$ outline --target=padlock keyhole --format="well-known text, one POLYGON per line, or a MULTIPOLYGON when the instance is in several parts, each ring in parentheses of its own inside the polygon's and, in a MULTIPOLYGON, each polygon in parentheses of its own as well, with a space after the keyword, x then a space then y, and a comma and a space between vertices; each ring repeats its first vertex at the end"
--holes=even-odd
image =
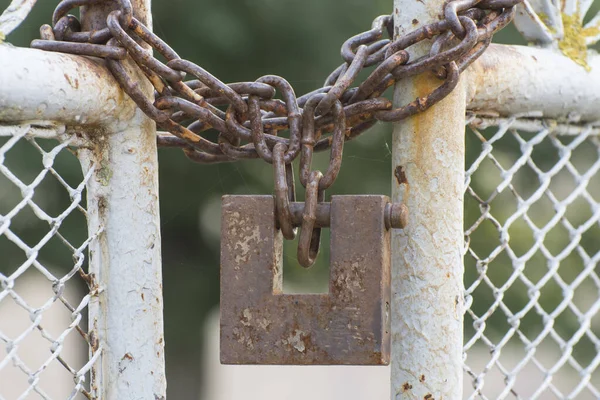
POLYGON ((283 243, 282 267, 281 282, 274 281, 274 292, 277 292, 279 288, 283 287, 283 294, 329 294, 330 268, 329 269, 330 248, 330 230, 324 227, 321 234, 321 243, 320 250, 315 263, 311 268, 303 268, 297 261, 297 254, 298 237, 294 240, 284 240, 283 243))

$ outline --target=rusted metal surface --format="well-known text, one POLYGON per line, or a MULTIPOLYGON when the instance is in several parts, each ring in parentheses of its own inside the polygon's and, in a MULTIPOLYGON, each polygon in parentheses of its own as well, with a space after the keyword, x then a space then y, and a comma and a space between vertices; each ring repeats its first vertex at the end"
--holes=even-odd
POLYGON ((321 171, 312 171, 306 186, 306 194, 305 203, 302 215, 301 231, 298 242, 297 257, 298 263, 303 267, 307 268, 313 265, 319 252, 320 244, 321 228, 315 226, 317 204, 324 201, 324 192, 319 189, 319 185, 323 177, 321 171))
MULTIPOLYGON (((285 145, 278 143, 273 147, 273 158, 275 185, 275 194, 277 221, 285 239, 292 240, 296 237, 296 231, 293 226, 292 213, 290 203, 295 200, 295 191, 292 164, 285 164, 284 158, 286 149, 285 145)), ((315 220, 316 218, 316 209, 315 211, 315 220)))
POLYGON ((221 259, 221 362, 227 364, 351 364, 376 365, 388 363, 390 346, 389 337, 390 234, 385 225, 384 213, 389 200, 384 196, 333 196, 331 204, 331 239, 330 282, 328 294, 283 294, 282 289, 282 234, 275 228, 274 200, 272 196, 224 196, 223 201, 221 259))
MULTIPOLYGON (((310 136, 302 131, 313 130, 314 139, 306 143, 317 152, 336 144, 340 131, 345 140, 353 139, 377 121, 398 121, 424 111, 447 96, 457 85, 459 74, 485 50, 493 34, 510 22, 514 14, 514 6, 523 0, 484 1, 478 0, 453 0, 442 6, 444 19, 422 26, 397 38, 392 38, 393 20, 391 15, 376 17, 370 30, 348 39, 342 46, 343 64, 330 74, 323 87, 298 98, 289 83, 284 78, 268 75, 251 82, 227 85, 204 69, 180 57, 163 41, 146 28, 147 20, 141 20, 133 11, 130 0, 99 2, 95 0, 61 0, 53 16, 53 26, 43 28, 44 39, 32 42, 32 46, 37 48, 105 58, 110 69, 122 87, 145 113, 173 136, 160 136, 159 143, 172 147, 181 147, 191 160, 206 163, 221 162, 260 157, 271 164, 273 145, 283 143, 286 147, 284 159, 288 165, 300 154, 301 141, 310 136), (395 82, 432 70, 443 80, 415 100, 396 108, 383 95, 395 82), (141 94, 123 63, 124 49, 142 70, 156 90, 156 102, 151 101, 141 94), (105 20, 94 18, 92 23, 79 23, 76 17, 68 14, 71 9, 81 7, 83 16, 92 5, 103 10, 105 20), (430 53, 418 58, 408 56, 410 47, 431 39, 435 41, 430 53), (212 142, 203 137, 204 132, 211 129, 219 132, 218 141, 212 142), (373 70, 363 83, 355 81, 360 72, 372 66, 373 70), (164 64, 143 47, 155 49, 167 60, 164 64), (281 130, 289 130, 289 138, 278 135, 281 130), (280 92, 283 100, 274 99, 275 89, 280 92), (226 113, 215 106, 229 106, 226 113), (194 80, 185 82, 185 75, 193 76, 194 80)), ((330 185, 341 160, 337 152, 332 151, 331 169, 320 182, 321 189, 330 185)), ((301 176, 304 184, 309 175, 302 171, 301 176)))
MULTIPOLYGON (((385 208, 384 219, 386 229, 405 229, 408 219, 408 209, 406 205, 399 203, 388 203, 385 208)), ((315 215, 315 226, 323 228, 330 227, 331 203, 326 202, 317 204, 315 215)), ((294 202, 290 204, 291 219, 293 227, 299 227, 302 223, 302 216, 304 209, 304 203, 300 202, 294 202)))

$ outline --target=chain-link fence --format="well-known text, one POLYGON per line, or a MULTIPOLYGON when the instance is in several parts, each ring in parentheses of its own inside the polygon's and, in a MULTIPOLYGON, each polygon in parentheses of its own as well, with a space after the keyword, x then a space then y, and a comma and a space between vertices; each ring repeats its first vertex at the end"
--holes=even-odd
MULTIPOLYGON (((468 133, 467 188, 465 200, 466 255, 465 259, 467 303, 465 348, 466 354, 465 370, 473 388, 465 394, 465 398, 559 398, 594 399, 600 397, 600 315, 600 279, 598 275, 600 224, 600 130, 594 126, 558 125, 552 122, 516 118, 500 120, 471 116, 468 133)), ((62 136, 62 127, 22 125, 0 128, 0 252, 3 256, 0 297, 0 399, 26 398, 36 393, 42 398, 84 398, 89 390, 89 370, 100 354, 92 350, 87 337, 86 308, 91 297, 85 275, 87 246, 94 237, 87 234, 85 203, 85 187, 91 173, 84 176, 70 146, 74 137, 62 136), (62 227, 72 233, 70 237, 64 237, 62 227)))
POLYGON ((472 382, 472 390, 465 393, 465 398, 572 399, 600 399, 600 270, 600 139, 598 126, 558 125, 554 122, 524 118, 490 119, 471 116, 467 139, 465 214, 465 280, 467 311, 465 318, 465 379, 472 382))
POLYGON ((90 368, 100 355, 87 333, 87 308, 94 293, 89 289, 90 277, 86 274, 88 246, 96 235, 89 235, 86 220, 85 189, 93 169, 84 176, 71 144, 77 136, 64 136, 64 127, 46 123, 21 125, 0 126, 0 253, 2 260, 0 264, 0 399, 78 399, 89 398, 90 368))

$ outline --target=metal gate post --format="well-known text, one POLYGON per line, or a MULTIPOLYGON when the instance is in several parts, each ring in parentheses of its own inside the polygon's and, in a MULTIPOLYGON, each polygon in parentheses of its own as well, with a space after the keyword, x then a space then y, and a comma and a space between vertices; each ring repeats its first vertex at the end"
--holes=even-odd
MULTIPOLYGON (((394 202, 404 202, 409 208, 409 226, 392 237, 392 313, 391 396, 392 400, 409 399, 437 399, 458 400, 462 398, 463 294, 463 224, 464 140, 466 97, 465 81, 461 82, 447 98, 430 109, 395 125, 393 135, 393 173, 392 194, 394 202)), ((405 34, 423 25, 439 20, 443 15, 444 0, 394 0, 395 31, 397 35, 405 34)), ((394 100, 396 105, 405 104, 428 93, 442 82, 431 74, 401 81, 397 86, 394 100)), ((411 59, 424 55, 429 50, 430 42, 423 42, 410 48, 411 59)))
MULTIPOLYGON (((101 232, 90 246, 90 270, 94 287, 89 313, 89 323, 93 354, 100 351, 100 362, 93 366, 91 380, 92 393, 99 399, 163 399, 167 396, 164 362, 163 309, 158 184, 158 170, 155 123, 136 108, 128 121, 116 125, 113 132, 97 132, 92 138, 93 148, 78 152, 84 171, 94 168, 94 174, 87 188, 88 204, 88 227, 91 232, 101 232)), ((83 24, 95 29, 106 20, 106 9, 100 6, 85 9, 83 24)), ((150 0, 133 1, 134 15, 151 28, 150 0)), ((137 72, 137 83, 150 99, 153 94, 152 86, 134 66, 129 73, 137 72)))

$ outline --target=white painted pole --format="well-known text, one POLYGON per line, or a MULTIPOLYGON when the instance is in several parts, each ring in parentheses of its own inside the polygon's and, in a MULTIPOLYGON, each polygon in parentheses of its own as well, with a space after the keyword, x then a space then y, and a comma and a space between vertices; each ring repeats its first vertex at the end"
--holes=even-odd
POLYGON ((594 122, 600 119, 600 63, 600 55, 590 52, 588 59, 589 71, 563 55, 560 51, 549 48, 540 48, 521 46, 512 46, 492 44, 484 54, 472 65, 464 73, 468 89, 467 101, 469 110, 482 111, 492 115, 509 116, 522 113, 530 113, 534 116, 561 119, 566 119, 570 122, 577 122, 581 121, 594 122))
MULTIPOLYGON (((6 43, 0 43, 0 118, 0 122, 18 122, 30 120, 47 120, 58 121, 72 127, 96 126, 111 130, 122 129, 128 125, 136 109, 136 105, 123 93, 115 80, 100 60, 33 49, 15 47, 6 43)), ((93 136, 94 132, 84 128, 79 130, 86 131, 93 136)))
MULTIPOLYGON (((166 383, 164 359, 163 312, 158 182, 158 171, 155 124, 139 110, 135 110, 126 128, 113 132, 96 132, 91 149, 80 149, 78 154, 84 170, 95 169, 87 187, 88 207, 88 224, 91 235, 102 232, 90 247, 90 272, 97 288, 90 305, 90 330, 93 352, 102 352, 99 360, 92 369, 92 390, 94 398, 111 400, 148 399, 157 400, 166 398, 166 383)), ((139 0, 135 15, 151 27, 149 0, 139 0)), ((137 68, 129 66, 141 88, 149 97, 153 95, 152 88, 137 68)))
MULTIPOLYGON (((431 399, 462 400, 463 292, 463 197, 464 175, 464 132, 466 101, 464 79, 445 100, 427 111, 395 125, 393 135, 393 173, 392 194, 394 202, 405 202, 409 209, 409 221, 406 229, 392 236, 392 315, 391 396, 392 400, 411 399, 431 399)), ((394 0, 395 29, 400 35, 437 20, 443 9, 444 0, 394 0)), ((440 84, 439 79, 426 74, 401 82, 396 88, 394 101, 397 105, 404 104, 428 93, 440 84)), ((425 54, 431 43, 422 43, 410 49, 412 59, 425 54)))
POLYGON ((158 173, 154 124, 138 113, 130 128, 98 137, 94 150, 80 149, 78 153, 85 173, 90 167, 96 170, 87 187, 88 207, 88 227, 91 235, 101 230, 101 235, 90 246, 90 271, 94 276, 97 292, 90 303, 90 329, 101 352, 100 361, 93 368, 92 385, 99 399, 163 399, 166 391, 164 358, 163 314, 160 229, 158 191, 158 173))

